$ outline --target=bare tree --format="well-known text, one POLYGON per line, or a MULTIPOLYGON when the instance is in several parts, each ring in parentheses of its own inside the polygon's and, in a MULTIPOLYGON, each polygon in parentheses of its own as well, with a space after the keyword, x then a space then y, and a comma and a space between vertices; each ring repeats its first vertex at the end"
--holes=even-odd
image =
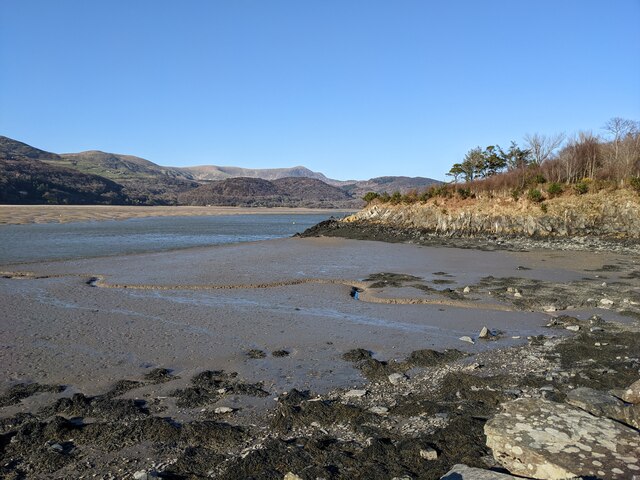
POLYGON ((549 136, 541 134, 535 133, 533 134, 528 134, 524 136, 525 145, 533 160, 537 165, 541 165, 545 161, 551 158, 555 150, 558 149, 565 139, 565 133, 560 133, 549 136))
POLYGON ((637 128, 637 122, 619 117, 614 117, 607 121, 604 126, 603 129, 610 133, 613 138, 614 154, 614 161, 617 162, 619 158, 620 150, 620 145, 623 139, 634 132, 637 128))

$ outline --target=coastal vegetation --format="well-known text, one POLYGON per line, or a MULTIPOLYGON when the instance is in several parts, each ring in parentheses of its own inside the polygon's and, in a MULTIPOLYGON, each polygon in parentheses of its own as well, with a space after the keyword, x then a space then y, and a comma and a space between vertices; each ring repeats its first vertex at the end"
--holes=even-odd
POLYGON ((455 198, 462 199, 482 197, 512 197, 515 201, 523 197, 536 204, 562 195, 582 195, 587 193, 629 187, 640 194, 640 122, 615 117, 606 122, 603 127, 604 135, 597 135, 587 130, 568 137, 563 133, 553 135, 525 134, 522 148, 513 140, 507 149, 497 145, 471 148, 460 162, 454 164, 446 175, 453 179, 447 184, 435 185, 423 191, 414 190, 403 194, 399 192, 383 193, 369 192, 362 199, 368 203, 374 202, 395 204, 425 202, 433 198, 455 198))

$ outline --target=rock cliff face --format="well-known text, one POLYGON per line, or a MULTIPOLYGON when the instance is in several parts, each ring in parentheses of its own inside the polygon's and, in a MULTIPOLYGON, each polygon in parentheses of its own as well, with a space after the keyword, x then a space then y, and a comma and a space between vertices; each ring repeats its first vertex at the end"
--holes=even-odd
POLYGON ((618 190, 585 195, 561 197, 545 201, 546 213, 540 205, 523 200, 518 201, 508 198, 460 201, 440 199, 426 203, 406 204, 374 204, 342 221, 348 223, 372 223, 406 229, 413 228, 448 236, 462 236, 485 235, 547 237, 592 236, 631 239, 640 239, 640 196, 630 191, 618 190))

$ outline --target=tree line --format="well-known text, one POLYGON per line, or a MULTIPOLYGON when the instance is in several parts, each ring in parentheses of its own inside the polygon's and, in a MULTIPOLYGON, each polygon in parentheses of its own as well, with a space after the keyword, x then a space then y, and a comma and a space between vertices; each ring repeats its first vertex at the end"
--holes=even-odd
POLYGON ((491 145, 484 148, 478 147, 470 149, 462 161, 453 165, 447 175, 454 178, 452 183, 477 181, 508 172, 520 172, 522 175, 510 175, 516 180, 522 181, 532 174, 541 175, 548 181, 566 183, 575 183, 585 179, 614 181, 623 184, 632 178, 640 176, 640 122, 616 117, 606 122, 603 127, 604 135, 599 136, 587 131, 582 131, 568 138, 563 132, 549 136, 537 133, 525 135, 523 148, 513 141, 508 149, 504 149, 497 145, 491 145))
POLYGON ((412 191, 403 195, 399 192, 381 194, 369 192, 362 198, 368 203, 375 200, 384 203, 408 203, 427 200, 434 197, 451 197, 455 195, 463 199, 485 192, 510 192, 515 199, 524 194, 535 203, 570 190, 580 195, 603 186, 614 188, 628 185, 640 194, 640 122, 615 117, 604 123, 602 136, 589 131, 581 131, 571 137, 561 133, 550 135, 537 133, 524 135, 522 148, 513 140, 507 149, 494 144, 483 148, 478 146, 469 150, 461 161, 454 164, 446 175, 452 177, 451 182, 431 187, 423 192, 412 191), (545 196, 540 189, 540 184, 546 184, 545 196))

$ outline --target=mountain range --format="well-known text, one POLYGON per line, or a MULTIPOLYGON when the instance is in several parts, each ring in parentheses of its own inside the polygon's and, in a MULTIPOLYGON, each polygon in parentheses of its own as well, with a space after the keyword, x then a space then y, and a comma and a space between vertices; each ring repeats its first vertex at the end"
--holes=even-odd
POLYGON ((359 208, 362 204, 361 197, 368 191, 383 192, 406 191, 414 189, 424 189, 440 181, 422 177, 380 177, 362 181, 345 181, 335 180, 301 166, 289 168, 257 169, 207 165, 192 167, 165 167, 135 156, 93 151, 59 154, 45 151, 0 135, 0 204, 85 204, 196 205, 291 206, 301 206, 325 208, 359 208))

